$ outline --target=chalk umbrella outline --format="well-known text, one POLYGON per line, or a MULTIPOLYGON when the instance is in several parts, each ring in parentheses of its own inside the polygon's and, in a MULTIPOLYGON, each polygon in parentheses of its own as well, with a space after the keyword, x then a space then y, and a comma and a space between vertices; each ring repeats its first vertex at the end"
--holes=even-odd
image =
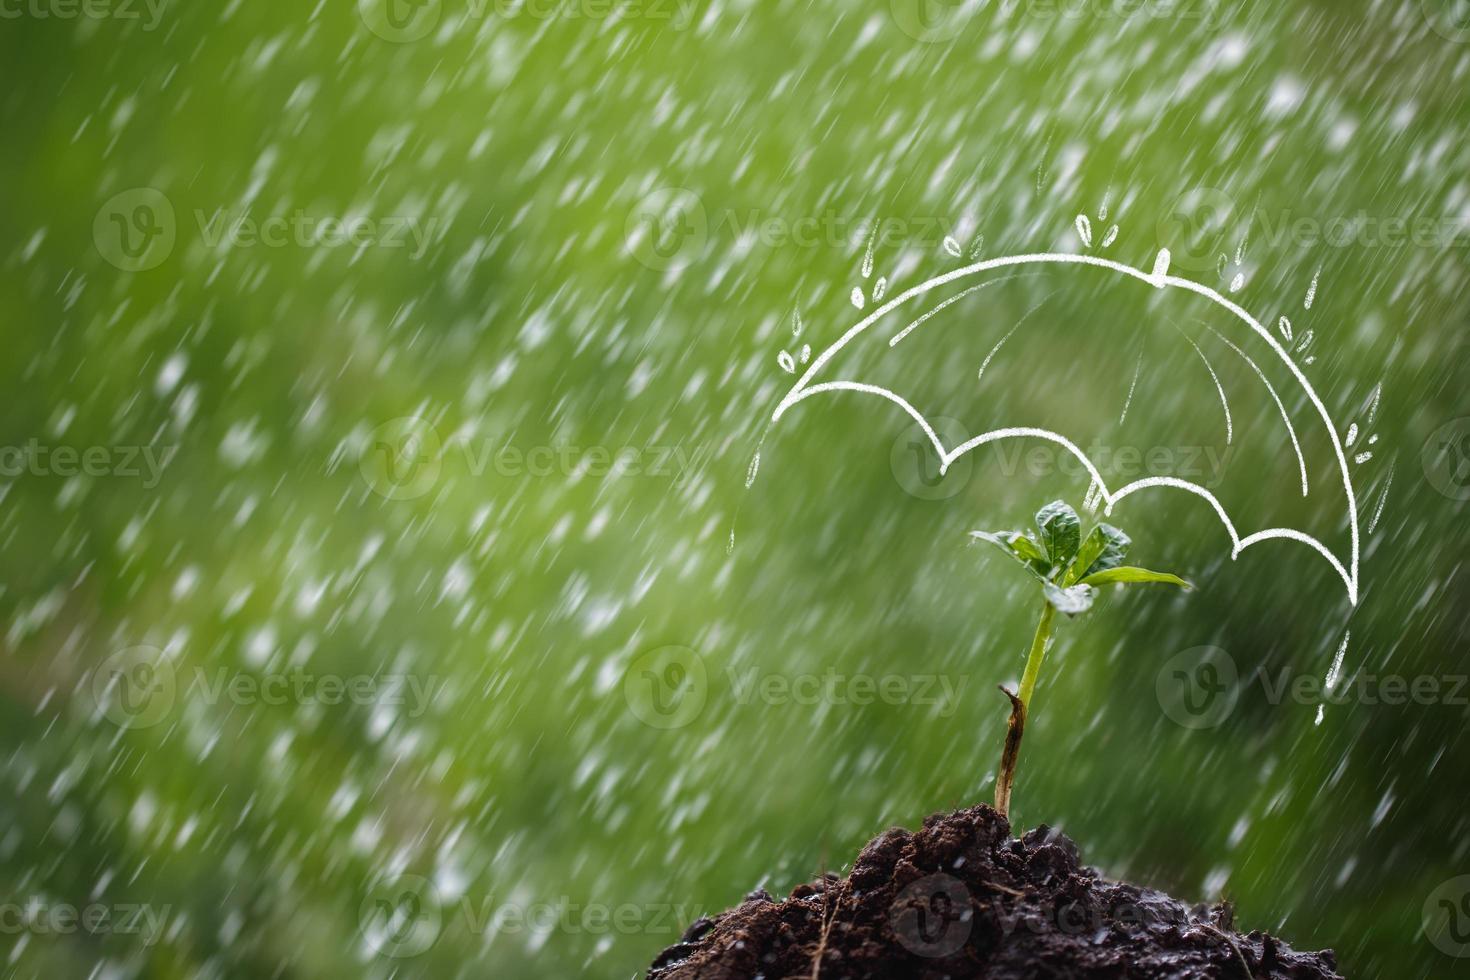
MULTIPOLYGON (((1147 272, 1119 262, 1095 256, 1069 253, 1040 253, 1001 257, 977 262, 927 280, 900 293, 878 306, 817 356, 778 405, 770 420, 774 426, 792 407, 817 394, 847 390, 891 400, 915 420, 939 454, 941 476, 959 458, 980 446, 1010 438, 1038 438, 1053 442, 1075 456, 1088 471, 1109 513, 1120 500, 1149 487, 1170 487, 1195 494, 1210 504, 1231 538, 1233 560, 1251 546, 1267 540, 1292 540, 1309 546, 1327 560, 1343 580, 1351 603, 1357 605, 1359 592, 1359 530, 1356 500, 1345 451, 1335 424, 1310 381, 1268 329, 1250 313, 1215 290, 1191 280, 1169 275, 1170 253, 1165 249, 1159 251, 1152 271, 1147 272), (1179 289, 1201 296, 1251 328, 1257 336, 1265 340, 1298 381, 1326 428, 1336 457, 1348 507, 1352 554, 1346 564, 1317 538, 1292 528, 1272 527, 1242 537, 1220 501, 1206 487, 1174 477, 1153 476, 1133 481, 1115 490, 1109 487, 1096 467, 1080 448, 1057 432, 1028 426, 993 429, 951 448, 945 446, 927 418, 905 399, 885 387, 850 381, 813 381, 835 355, 893 310, 941 286, 998 269, 1049 265, 1084 265, 1110 270, 1162 289, 1179 289)), ((946 304, 942 304, 907 328, 911 329, 946 304)), ((891 347, 907 333, 907 329, 889 342, 891 347)))

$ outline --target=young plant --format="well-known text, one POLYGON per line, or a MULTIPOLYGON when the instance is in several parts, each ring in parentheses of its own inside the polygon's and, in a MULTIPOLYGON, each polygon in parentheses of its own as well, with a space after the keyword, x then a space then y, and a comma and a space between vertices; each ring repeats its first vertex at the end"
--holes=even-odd
POLYGON ((1008 814, 1019 749, 1039 672, 1050 644, 1055 613, 1059 611, 1071 617, 1086 613, 1095 601, 1099 586, 1112 584, 1159 583, 1190 589, 1191 584, 1174 575, 1122 564, 1132 541, 1122 530, 1100 522, 1084 538, 1078 514, 1063 501, 1053 501, 1035 514, 1036 532, 972 532, 972 537, 993 543, 1035 577, 1043 596, 1042 612, 1017 694, 1001 688, 1011 702, 1012 710, 996 785, 995 809, 1004 816, 1008 814))

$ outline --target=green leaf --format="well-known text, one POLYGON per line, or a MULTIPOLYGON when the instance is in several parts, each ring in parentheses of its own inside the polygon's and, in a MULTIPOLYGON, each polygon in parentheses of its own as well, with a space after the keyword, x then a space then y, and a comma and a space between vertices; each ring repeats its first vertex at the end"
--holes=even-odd
POLYGON ((971 531, 971 537, 989 542, 1004 552, 1014 560, 1026 567, 1029 572, 1044 580, 1046 568, 1044 561, 1040 560, 1040 553, 1035 544, 1018 532, 995 532, 971 531))
POLYGON ((1075 583, 1082 578, 1084 573, 1101 554, 1106 544, 1106 540, 1101 531, 1101 527, 1095 527, 1084 539, 1075 558, 1062 579, 1063 584, 1069 586, 1075 583))
POLYGON ((1121 566, 1132 541, 1122 530, 1107 524, 1098 524, 1087 536, 1070 568, 1066 581, 1070 584, 1080 581, 1091 574, 1121 566))
POLYGON ((1035 520, 1051 564, 1064 567, 1076 555, 1080 542, 1080 521, 1075 511, 1063 501, 1057 500, 1043 507, 1037 514, 1035 520))
POLYGON ((1046 600, 1060 612, 1073 616, 1088 612, 1096 598, 1097 590, 1087 585, 1077 585, 1064 589, 1048 581, 1043 587, 1046 600))
POLYGON ((1148 583, 1170 584, 1186 589, 1193 589, 1192 585, 1185 580, 1174 575, 1132 566, 1121 566, 1091 574, 1082 579, 1081 584, 1088 585, 1148 583))
POLYGON ((1046 564, 1046 557, 1036 542, 1023 533, 1016 533, 1009 538, 1009 545, 1014 552, 1028 560, 1046 564))

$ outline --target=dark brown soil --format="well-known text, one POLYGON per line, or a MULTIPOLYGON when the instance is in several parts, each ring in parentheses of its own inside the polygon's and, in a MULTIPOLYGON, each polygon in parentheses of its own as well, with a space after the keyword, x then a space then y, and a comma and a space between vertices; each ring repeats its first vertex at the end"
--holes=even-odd
POLYGON ((798 887, 782 902, 761 891, 715 919, 701 919, 655 961, 647 980, 838 980, 842 978, 879 978, 1023 980, 1129 978, 1339 980, 1333 952, 1299 953, 1262 932, 1236 933, 1230 906, 1189 906, 1157 891, 1105 880, 1080 864, 1076 846, 1066 837, 1043 826, 1015 840, 1005 819, 986 805, 928 818, 921 832, 892 829, 869 843, 846 878, 830 875, 798 887))

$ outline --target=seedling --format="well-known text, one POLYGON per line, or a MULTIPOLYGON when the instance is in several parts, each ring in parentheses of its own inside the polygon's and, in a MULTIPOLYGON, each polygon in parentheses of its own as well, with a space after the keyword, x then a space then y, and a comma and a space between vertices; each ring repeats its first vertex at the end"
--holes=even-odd
POLYGON ((1019 749, 1039 672, 1050 644, 1055 613, 1059 611, 1073 618, 1090 610, 1101 586, 1113 584, 1161 583, 1191 589, 1191 584, 1174 575, 1123 564, 1132 539, 1116 527, 1100 522, 1083 538, 1078 514, 1063 501, 1055 501, 1042 508, 1035 517, 1037 532, 972 532, 972 537, 993 543, 1022 566, 1037 580, 1043 595, 1042 612, 1017 694, 1001 688, 1011 702, 1012 710, 996 785, 995 809, 1004 816, 1008 814, 1019 749))

